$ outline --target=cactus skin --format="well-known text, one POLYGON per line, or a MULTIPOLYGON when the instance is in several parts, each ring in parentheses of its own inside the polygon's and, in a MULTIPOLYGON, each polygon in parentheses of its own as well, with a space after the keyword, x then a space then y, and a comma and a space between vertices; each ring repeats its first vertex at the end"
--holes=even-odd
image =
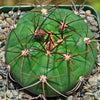
MULTIPOLYGON (((56 20, 60 22, 62 22, 59 12, 59 10, 61 14, 64 21, 66 14, 69 15, 66 19, 66 23, 82 18, 79 16, 74 14, 74 12, 67 9, 61 8, 57 9, 53 8, 45 17, 42 16, 45 16, 38 12, 29 12, 22 18, 17 22, 17 28, 13 30, 10 34, 6 45, 5 50, 21 52, 23 50, 22 45, 25 49, 27 45, 29 52, 30 56, 35 60, 33 61, 29 56, 25 56, 24 58, 22 72, 22 80, 20 79, 21 73, 21 66, 23 58, 23 56, 19 57, 18 59, 13 62, 12 61, 21 54, 19 53, 6 52, 5 56, 6 58, 6 62, 8 65, 11 61, 12 63, 10 64, 11 70, 11 74, 18 83, 23 87, 36 83, 39 79, 25 75, 24 73, 35 76, 40 77, 41 75, 45 75, 49 78, 50 77, 59 76, 59 77, 48 79, 47 82, 58 91, 61 93, 65 93, 73 88, 76 84, 80 76, 84 76, 85 77, 89 76, 93 68, 96 59, 97 51, 93 46, 89 45, 89 52, 83 53, 88 50, 87 46, 84 42, 84 38, 86 37, 87 31, 87 26, 84 20, 80 20, 73 22, 67 26, 71 28, 76 31, 69 30, 71 29, 65 28, 62 32, 59 28, 60 24, 55 21, 50 19, 51 18, 56 20), (71 69, 68 63, 64 60, 59 59, 63 59, 63 55, 59 54, 55 54, 48 55, 44 52, 41 50, 45 51, 44 48, 47 50, 46 46, 48 46, 44 44, 44 42, 47 38, 48 35, 47 32, 49 33, 51 32, 55 34, 60 34, 56 36, 59 36, 61 39, 61 35, 63 31, 63 38, 69 35, 71 35, 62 42, 64 43, 59 44, 59 46, 54 49, 51 49, 55 47, 49 47, 51 48, 50 52, 62 53, 66 53, 66 49, 68 54, 72 49, 71 54, 72 56, 75 55, 79 54, 84 53, 84 54, 71 58, 72 62, 70 60, 71 69), (45 30, 45 33, 43 37, 36 38, 35 35, 28 36, 34 32, 36 25, 38 30, 39 26, 40 28, 41 23, 45 20, 46 16, 50 16, 46 20, 41 27, 41 29, 45 30), (17 39, 16 34, 19 38, 17 39), (20 40, 20 44, 18 40, 18 39, 20 40), (31 44, 30 46, 30 42, 32 42, 31 44), (48 14, 53 13, 50 15, 48 14), (42 43, 43 47, 41 45, 42 43), (35 50, 38 49, 40 50, 35 50), (72 72, 71 70, 72 67, 72 72)), ((28 90, 34 94, 38 95, 39 94, 43 94, 42 86, 41 82, 35 86, 28 88, 28 90)), ((57 96, 58 94, 45 84, 45 96, 50 97, 57 96)), ((56 46, 58 39, 55 35, 54 36, 53 34, 53 39, 56 46)), ((90 37, 94 34, 88 29, 88 37, 90 37)), ((33 9, 33 11, 37 10, 38 9, 33 9)), ((50 41, 50 45, 53 45, 50 41)), ((96 45, 96 42, 92 44, 96 45)))

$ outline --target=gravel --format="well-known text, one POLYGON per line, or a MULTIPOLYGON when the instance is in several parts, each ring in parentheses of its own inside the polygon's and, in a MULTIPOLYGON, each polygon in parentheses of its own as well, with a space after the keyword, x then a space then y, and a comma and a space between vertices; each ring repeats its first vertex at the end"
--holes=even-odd
MULTIPOLYGON (((28 98, 32 98, 32 96, 27 93, 22 91, 19 91, 15 88, 17 88, 21 87, 17 84, 11 81, 8 82, 6 78, 7 76, 5 65, 4 67, 0 62, 0 100, 31 100, 28 98)), ((17 16, 17 21, 20 17, 21 19, 26 13, 19 10, 19 12, 17 13, 12 10, 7 13, 2 12, 0 15, 0 49, 3 49, 5 45, 6 41, 7 38, 10 31, 8 33, 7 28, 10 29, 14 29, 12 28, 16 27, 16 23, 14 23, 15 17, 17 16), (16 15, 18 14, 18 16, 16 15)), ((86 82, 86 86, 85 84, 77 97, 77 100, 100 100, 100 73, 98 74, 93 77, 89 78, 90 79, 86 82)), ((94 35, 98 30, 98 24, 97 22, 91 13, 90 9, 89 11, 88 9, 86 12, 82 10, 81 13, 87 13, 91 15, 92 16, 88 16, 88 19, 87 17, 89 24, 88 22, 89 26, 89 27, 93 33, 94 35)), ((94 67, 93 71, 92 72, 93 75, 98 69, 100 72, 100 55, 98 54, 96 63, 97 63, 94 67)), ((71 96, 67 96, 69 97, 65 99, 62 99, 62 97, 58 97, 56 98, 57 99, 53 98, 49 100, 73 100, 76 98, 72 95, 69 95, 71 96)), ((4 56, 5 52, 0 52, 0 60, 1 58, 4 62, 5 60, 4 56)), ((85 15, 79 15, 83 18, 85 18, 85 15)), ((100 35, 96 36, 99 37, 99 36, 100 35)), ((98 45, 99 47, 99 42, 98 45)))

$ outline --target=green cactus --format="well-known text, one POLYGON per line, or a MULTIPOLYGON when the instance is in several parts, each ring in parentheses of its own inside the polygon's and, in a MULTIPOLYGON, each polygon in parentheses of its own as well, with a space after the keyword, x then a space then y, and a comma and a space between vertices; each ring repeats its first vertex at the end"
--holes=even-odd
POLYGON ((96 43, 91 40, 92 39, 94 40, 95 35, 93 36, 92 32, 88 29, 87 25, 81 17, 77 15, 75 15, 73 11, 63 8, 58 8, 54 7, 47 12, 46 12, 44 8, 44 13, 40 12, 39 9, 41 8, 35 8, 30 12, 27 13, 24 17, 17 21, 17 26, 10 34, 6 44, 5 50, 6 64, 10 65, 10 68, 11 74, 16 81, 23 87, 28 90, 32 93, 37 95, 42 94, 46 96, 47 97, 51 97, 59 95, 65 96, 66 92, 72 89, 76 84, 79 79, 80 75, 85 77, 89 76, 92 70, 97 56, 96 43))

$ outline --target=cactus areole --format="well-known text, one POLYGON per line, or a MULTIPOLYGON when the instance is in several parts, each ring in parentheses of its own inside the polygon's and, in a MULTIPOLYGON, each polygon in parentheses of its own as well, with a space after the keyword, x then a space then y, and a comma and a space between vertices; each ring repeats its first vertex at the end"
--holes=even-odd
POLYGON ((89 38, 93 36, 92 32, 88 29, 87 28, 87 24, 79 15, 75 15, 74 12, 68 9, 64 8, 58 8, 54 7, 49 11, 44 14, 38 11, 39 9, 35 8, 30 12, 27 13, 24 17, 17 21, 17 27, 11 32, 7 41, 5 49, 6 51, 5 55, 6 59, 6 63, 11 66, 10 67, 11 74, 16 81, 24 88, 31 92, 32 93, 37 95, 42 94, 46 96, 47 97, 51 97, 66 94, 67 91, 69 91, 74 88, 80 76, 88 77, 90 74, 93 68, 96 59, 97 51, 94 47, 93 45, 97 46, 96 45, 96 43, 89 40, 89 38), (84 39, 88 36, 88 40, 84 39))

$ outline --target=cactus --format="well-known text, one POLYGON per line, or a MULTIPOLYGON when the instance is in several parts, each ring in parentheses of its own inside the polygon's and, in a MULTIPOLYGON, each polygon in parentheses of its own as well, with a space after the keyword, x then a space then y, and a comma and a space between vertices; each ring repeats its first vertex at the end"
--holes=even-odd
POLYGON ((35 7, 32 11, 28 12, 27 13, 24 17, 17 21, 17 27, 13 30, 11 32, 8 39, 4 50, 2 51, 6 51, 5 56, 6 60, 6 64, 10 65, 10 72, 13 77, 23 88, 19 90, 26 89, 36 95, 42 94, 47 97, 51 97, 61 95, 65 97, 66 97, 66 92, 67 92, 74 88, 74 87, 77 83, 80 77, 81 76, 88 77, 90 74, 93 68, 93 66, 95 62, 97 54, 97 50, 96 47, 97 45, 95 41, 95 36, 100 33, 99 32, 94 35, 92 33, 88 28, 88 26, 86 22, 85 24, 83 17, 82 19, 79 15, 75 15, 74 12, 68 9, 64 8, 59 8, 55 6, 47 6, 46 9, 42 9, 38 7, 35 7))

